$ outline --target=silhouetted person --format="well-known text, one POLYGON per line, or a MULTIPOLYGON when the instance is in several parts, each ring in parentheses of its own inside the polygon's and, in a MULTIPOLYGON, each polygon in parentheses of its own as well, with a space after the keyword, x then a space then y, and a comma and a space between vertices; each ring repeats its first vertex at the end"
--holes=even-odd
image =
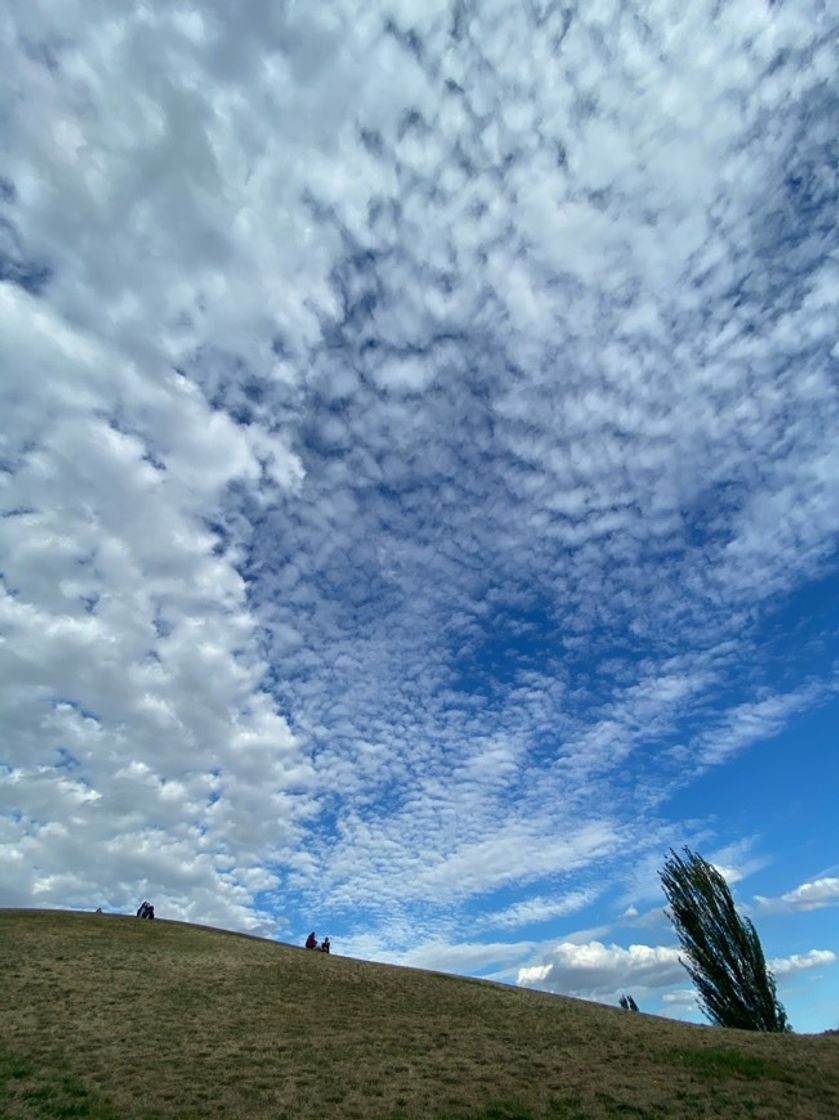
POLYGON ((323 941, 320 946, 320 951, 329 954, 330 952, 330 942, 328 937, 325 937, 323 941))
POLYGON ((308 949, 313 950, 317 948, 317 939, 314 931, 309 934, 306 940, 305 944, 305 948, 308 949))

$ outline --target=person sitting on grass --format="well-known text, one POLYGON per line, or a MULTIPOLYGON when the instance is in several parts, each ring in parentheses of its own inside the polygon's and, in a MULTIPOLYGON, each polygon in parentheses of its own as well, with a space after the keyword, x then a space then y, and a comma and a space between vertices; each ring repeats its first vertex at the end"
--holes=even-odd
POLYGON ((325 937, 319 948, 320 948, 320 951, 329 954, 330 952, 330 941, 328 937, 325 937))
POLYGON ((317 939, 314 931, 309 934, 306 940, 305 944, 305 948, 308 949, 313 950, 317 948, 317 939))

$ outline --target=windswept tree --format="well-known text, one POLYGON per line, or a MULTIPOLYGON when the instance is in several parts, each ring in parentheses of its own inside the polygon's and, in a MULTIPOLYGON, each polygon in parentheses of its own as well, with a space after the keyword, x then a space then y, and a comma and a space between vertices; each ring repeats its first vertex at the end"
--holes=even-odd
POLYGON ((728 884, 717 869, 686 847, 684 859, 672 850, 659 876, 669 903, 669 912, 682 948, 688 959, 682 961, 697 989, 700 1004, 711 1021, 720 1026, 776 1032, 790 1031, 785 1010, 777 998, 774 978, 767 968, 760 940, 751 921, 738 915, 728 884))

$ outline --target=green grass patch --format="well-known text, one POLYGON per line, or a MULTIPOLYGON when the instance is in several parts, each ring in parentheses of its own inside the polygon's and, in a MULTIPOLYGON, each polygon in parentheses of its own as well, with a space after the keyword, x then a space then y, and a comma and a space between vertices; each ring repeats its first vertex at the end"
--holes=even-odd
POLYGON ((678 1048, 668 1053, 668 1060, 684 1069, 713 1078, 737 1077, 753 1080, 773 1079, 784 1080, 784 1071, 775 1062, 763 1057, 727 1049, 698 1048, 678 1048))
POLYGON ((29 1060, 9 1055, 0 1055, 0 1091, 10 1083, 14 1083, 30 1076, 33 1071, 33 1064, 29 1060))
POLYGON ((494 1101, 477 1110, 466 1113, 442 1113, 437 1120, 535 1120, 534 1115, 530 1108, 518 1102, 510 1101, 494 1101))
POLYGON ((90 1090, 75 1076, 53 1069, 45 1071, 39 1070, 31 1059, 5 1054, 0 1057, 0 1117, 4 1120, 96 1120, 118 1120, 117 1114, 106 1100, 90 1090))

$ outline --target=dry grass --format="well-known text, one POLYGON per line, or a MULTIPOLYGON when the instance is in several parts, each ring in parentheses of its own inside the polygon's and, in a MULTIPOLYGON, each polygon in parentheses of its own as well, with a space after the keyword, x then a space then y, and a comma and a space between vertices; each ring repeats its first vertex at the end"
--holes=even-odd
POLYGON ((772 1036, 689 1026, 578 1001, 427 972, 367 963, 178 923, 66 912, 0 911, 0 969, 3 1013, 0 1017, 0 1118, 77 1118, 96 1120, 232 1118, 387 1120, 521 1120, 613 1117, 772 1118, 812 1120, 839 1117, 839 1037, 772 1036))

